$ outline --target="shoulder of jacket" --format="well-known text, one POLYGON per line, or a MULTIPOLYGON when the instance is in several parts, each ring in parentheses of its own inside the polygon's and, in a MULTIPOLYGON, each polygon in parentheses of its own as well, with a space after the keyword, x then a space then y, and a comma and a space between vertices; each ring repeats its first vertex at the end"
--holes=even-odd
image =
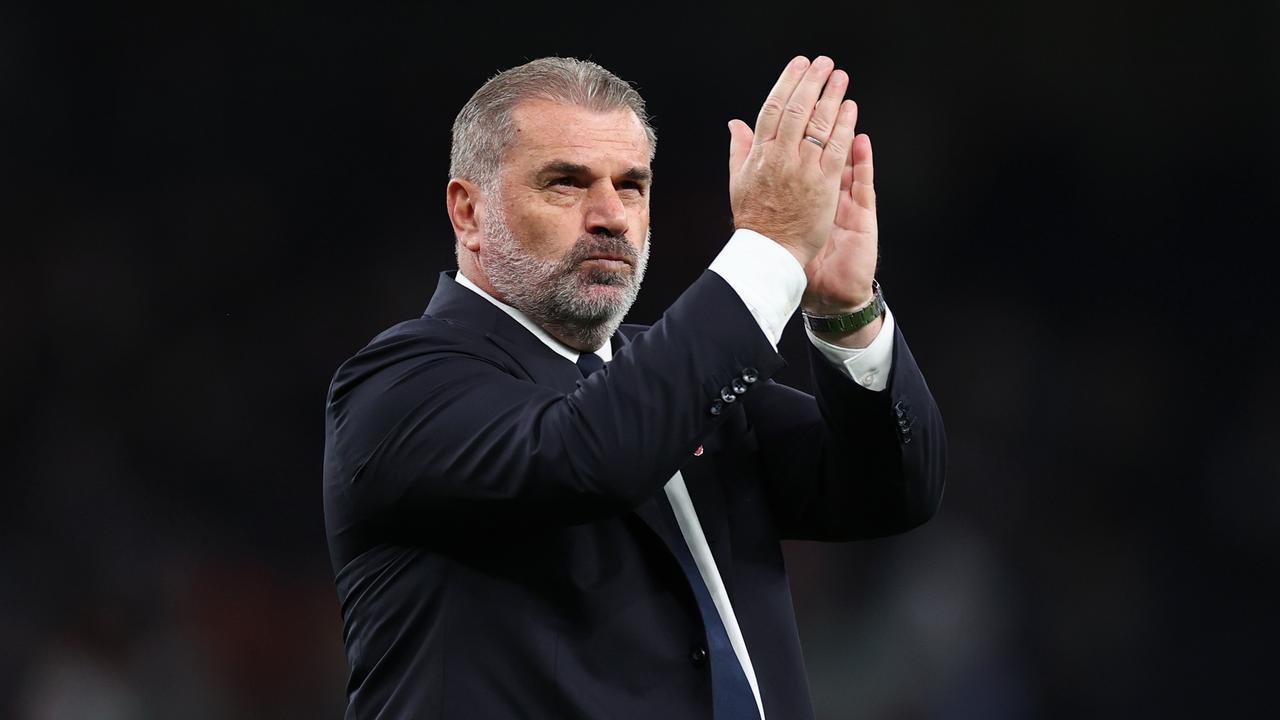
POLYGON ((396 324, 380 333, 341 365, 334 374, 331 391, 343 386, 349 387, 374 374, 393 366, 408 362, 428 361, 434 355, 469 356, 505 370, 502 353, 491 343, 483 332, 466 324, 429 316, 424 316, 396 324))

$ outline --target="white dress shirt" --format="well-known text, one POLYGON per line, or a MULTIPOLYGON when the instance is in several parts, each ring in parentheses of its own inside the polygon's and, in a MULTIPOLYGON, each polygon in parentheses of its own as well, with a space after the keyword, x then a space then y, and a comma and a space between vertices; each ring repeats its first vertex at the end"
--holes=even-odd
MULTIPOLYGON (((806 285, 804 270, 791 253, 759 233, 742 229, 736 231, 709 268, 722 277, 740 297, 775 350, 786 324, 798 307, 806 285)), ((752 690, 762 719, 764 714, 758 683, 745 642, 721 576, 715 563, 681 473, 677 471, 664 487, 682 533, 718 612, 752 690)), ((866 348, 854 349, 841 347, 825 342, 806 329, 809 339, 826 359, 860 385, 874 391, 882 391, 887 385, 891 367, 894 324, 892 315, 886 307, 883 325, 876 337, 866 348)), ((460 272, 456 276, 459 284, 473 291, 517 321, 548 347, 571 362, 577 363, 579 352, 556 339, 518 310, 492 297, 460 272)), ((612 346, 607 342, 595 352, 606 363, 612 359, 612 346)))

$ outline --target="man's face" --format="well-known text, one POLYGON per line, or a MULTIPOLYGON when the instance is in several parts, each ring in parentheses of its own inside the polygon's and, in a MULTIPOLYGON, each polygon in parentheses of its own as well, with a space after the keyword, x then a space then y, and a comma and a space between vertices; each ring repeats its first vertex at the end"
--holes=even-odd
POLYGON ((636 297, 647 259, 650 172, 648 139, 640 122, 629 109, 599 113, 581 107, 540 100, 521 102, 512 115, 518 133, 502 162, 496 196, 491 192, 482 218, 485 240, 479 259, 491 283, 508 302, 541 324, 563 329, 587 346, 598 346, 611 334, 636 297))

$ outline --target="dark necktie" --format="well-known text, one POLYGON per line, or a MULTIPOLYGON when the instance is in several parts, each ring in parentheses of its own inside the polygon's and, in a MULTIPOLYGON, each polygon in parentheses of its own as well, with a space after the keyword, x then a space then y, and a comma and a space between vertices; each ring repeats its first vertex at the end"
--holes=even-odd
MULTIPOLYGON (((714 715, 715 720, 759 720, 760 716, 749 682, 732 646, 723 622, 682 533, 673 543, 673 551, 693 591, 706 630, 707 650, 711 665, 714 715)), ((605 362, 595 353, 581 353, 576 363, 584 378, 602 368, 605 362)), ((663 489, 657 493, 657 501, 671 523, 679 528, 666 493, 663 489)))
POLYGON ((604 362, 597 354, 584 352, 580 354, 576 364, 583 376, 586 377, 604 366, 604 362))

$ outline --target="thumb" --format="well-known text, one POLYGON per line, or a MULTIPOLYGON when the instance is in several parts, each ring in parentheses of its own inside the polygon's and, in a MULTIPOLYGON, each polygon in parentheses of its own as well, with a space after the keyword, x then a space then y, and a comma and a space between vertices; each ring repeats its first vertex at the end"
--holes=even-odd
POLYGON ((753 141, 753 133, 750 127, 744 122, 738 119, 733 119, 727 124, 730 132, 729 165, 730 178, 734 177, 742 166, 751 150, 753 141))

